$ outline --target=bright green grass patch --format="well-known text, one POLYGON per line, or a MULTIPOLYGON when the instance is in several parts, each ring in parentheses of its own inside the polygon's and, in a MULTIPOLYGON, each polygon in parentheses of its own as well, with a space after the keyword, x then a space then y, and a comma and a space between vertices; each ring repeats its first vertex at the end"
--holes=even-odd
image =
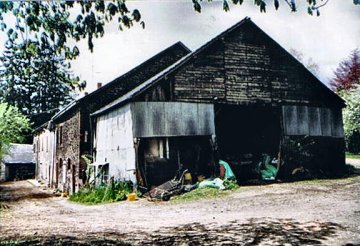
POLYGON ((85 204, 94 204, 107 203, 125 200, 128 194, 132 192, 133 188, 131 183, 127 182, 117 182, 107 185, 103 185, 96 187, 90 188, 84 187, 78 192, 70 196, 68 200, 72 201, 85 204))
POLYGON ((189 201, 193 201, 203 199, 208 199, 212 198, 223 197, 228 195, 232 193, 232 191, 238 189, 236 188, 232 189, 234 190, 219 190, 215 188, 206 187, 204 188, 198 188, 194 190, 184 194, 177 196, 171 198, 171 201, 176 202, 189 201))
POLYGON ((355 159, 360 159, 360 154, 355 154, 347 152, 346 153, 346 158, 355 159))

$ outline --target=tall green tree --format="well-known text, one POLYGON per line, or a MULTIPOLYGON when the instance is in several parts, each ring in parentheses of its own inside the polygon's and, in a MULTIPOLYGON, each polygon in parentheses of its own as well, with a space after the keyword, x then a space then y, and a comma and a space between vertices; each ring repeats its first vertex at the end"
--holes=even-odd
POLYGON ((23 115, 20 112, 17 108, 10 105, 6 103, 0 103, 0 161, 7 152, 10 143, 21 143, 24 139, 24 132, 28 131, 30 127, 30 123, 28 119, 23 115))
POLYGON ((104 36, 104 24, 116 18, 120 29, 132 26, 134 22, 139 22, 141 17, 138 9, 130 12, 123 1, 116 1, 12 1, 0 2, 0 29, 7 34, 8 39, 5 46, 5 50, 0 58, 0 101, 5 102, 18 107, 24 115, 28 115, 33 123, 33 127, 37 127, 48 120, 55 113, 57 109, 70 101, 75 88, 83 88, 87 83, 79 83, 79 79, 73 76, 70 70, 70 60, 75 58, 80 54, 75 42, 67 42, 87 39, 89 49, 93 50, 93 38, 104 36))
POLYGON ((5 47, 5 50, 0 58, 0 101, 6 102, 18 108, 23 114, 27 115, 35 127, 37 127, 49 119, 56 110, 71 100, 71 93, 78 83, 78 79, 73 76, 68 67, 68 63, 61 57, 57 56, 52 46, 44 42, 40 44, 35 41, 30 40, 19 45, 15 43, 8 41, 5 47))

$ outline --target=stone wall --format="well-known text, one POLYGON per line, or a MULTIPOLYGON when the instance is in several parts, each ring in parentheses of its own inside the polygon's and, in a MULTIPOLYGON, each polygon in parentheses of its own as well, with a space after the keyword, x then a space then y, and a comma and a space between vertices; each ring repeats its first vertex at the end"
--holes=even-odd
POLYGON ((77 190, 83 183, 79 176, 80 171, 81 173, 80 166, 80 112, 76 111, 70 115, 62 122, 56 125, 56 153, 55 164, 60 170, 60 183, 59 187, 65 191, 72 193, 77 190))

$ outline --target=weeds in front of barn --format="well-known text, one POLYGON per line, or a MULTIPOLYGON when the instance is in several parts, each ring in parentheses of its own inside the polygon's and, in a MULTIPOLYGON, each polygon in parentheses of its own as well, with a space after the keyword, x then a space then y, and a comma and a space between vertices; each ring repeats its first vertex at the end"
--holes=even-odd
POLYGON ((114 182, 107 185, 102 185, 94 187, 86 187, 82 188, 76 193, 75 193, 69 197, 70 201, 76 202, 84 204, 92 204, 109 203, 113 202, 122 201, 126 199, 128 194, 130 194, 133 190, 133 185, 129 182, 114 182))

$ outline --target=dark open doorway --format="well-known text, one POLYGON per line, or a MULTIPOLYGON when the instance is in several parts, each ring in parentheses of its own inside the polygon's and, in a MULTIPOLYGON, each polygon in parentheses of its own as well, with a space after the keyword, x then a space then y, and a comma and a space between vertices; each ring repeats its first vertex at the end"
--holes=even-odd
POLYGON ((215 117, 216 133, 220 158, 226 160, 231 166, 236 175, 238 180, 243 180, 257 178, 256 173, 252 172, 261 157, 261 154, 265 153, 273 157, 278 155, 281 137, 280 112, 278 108, 271 107, 239 106, 217 105, 215 109, 216 114, 215 117))
POLYGON ((200 175, 207 177, 213 174, 214 170, 213 151, 212 152, 211 136, 191 136, 187 137, 171 137, 141 138, 138 153, 139 168, 144 181, 144 185, 149 187, 159 185, 174 178, 176 174, 182 173, 183 170, 187 169, 191 174, 194 180, 200 175))

